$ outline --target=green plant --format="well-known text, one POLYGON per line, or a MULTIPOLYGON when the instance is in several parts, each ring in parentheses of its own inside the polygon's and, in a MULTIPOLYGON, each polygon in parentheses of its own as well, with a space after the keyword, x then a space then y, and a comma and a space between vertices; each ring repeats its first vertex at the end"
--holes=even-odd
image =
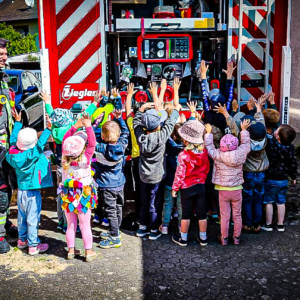
POLYGON ((0 23, 0 37, 9 40, 8 47, 7 46, 8 55, 11 56, 27 53, 33 52, 37 52, 37 47, 35 41, 37 34, 31 35, 33 34, 29 34, 25 36, 18 32, 10 25, 6 25, 6 23, 0 23))

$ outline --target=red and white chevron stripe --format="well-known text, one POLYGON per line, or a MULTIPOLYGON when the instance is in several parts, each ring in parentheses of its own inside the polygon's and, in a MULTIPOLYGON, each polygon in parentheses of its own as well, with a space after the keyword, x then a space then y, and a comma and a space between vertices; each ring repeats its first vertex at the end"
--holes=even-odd
POLYGON ((74 102, 92 100, 94 92, 99 89, 99 85, 106 85, 103 81, 102 75, 105 71, 104 15, 103 0, 58 0, 54 1, 40 0, 43 1, 44 7, 43 11, 46 23, 47 19, 51 25, 51 28, 45 28, 46 38, 46 43, 48 38, 49 58, 51 85, 51 89, 52 95, 58 87, 59 102, 57 106, 71 107, 74 102), (55 34, 52 32, 55 27, 55 34))
MULTIPOLYGON (((243 36, 247 39, 262 39, 266 38, 267 27, 266 18, 267 12, 263 10, 250 10, 243 13, 243 36)), ((252 42, 242 45, 242 70, 261 70, 265 69, 264 56, 264 51, 266 44, 261 42, 260 43, 252 42)), ((228 57, 237 56, 238 43, 239 13, 239 0, 233 0, 233 4, 231 10, 232 17, 229 26, 231 34, 228 44, 228 57)), ((273 64, 274 25, 275 0, 270 0, 272 9, 269 29, 270 49, 270 55, 265 59, 269 59, 269 89, 272 90, 270 82, 272 82, 273 64)), ((241 88, 241 101, 247 101, 252 96, 256 98, 256 99, 263 93, 264 89, 260 88, 241 88)), ((262 5, 263 1, 251 0, 244 0, 244 5, 255 6, 262 5)), ((261 79, 261 75, 257 74, 250 74, 248 75, 243 75, 241 80, 256 79, 261 79)))

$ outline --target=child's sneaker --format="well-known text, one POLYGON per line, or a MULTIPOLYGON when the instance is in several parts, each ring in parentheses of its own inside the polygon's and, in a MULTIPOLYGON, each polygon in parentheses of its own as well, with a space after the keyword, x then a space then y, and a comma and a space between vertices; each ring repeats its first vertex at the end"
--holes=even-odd
POLYGON ((117 248, 121 246, 122 244, 120 238, 116 237, 115 238, 110 236, 108 238, 99 242, 99 246, 102 248, 106 248, 104 249, 111 248, 117 248))
POLYGON ((27 240, 23 242, 23 241, 19 239, 17 245, 18 248, 20 249, 24 249, 28 247, 28 241, 27 240))
POLYGON ((240 237, 233 237, 233 244, 235 245, 239 245, 240 243, 240 237))
POLYGON ((280 232, 284 232, 285 230, 285 226, 283 225, 277 225, 277 231, 280 232))
POLYGON ((259 225, 255 226, 253 228, 253 233, 259 233, 261 230, 261 226, 259 225))
POLYGON ((144 226, 140 225, 138 230, 136 232, 136 236, 139 237, 144 237, 150 234, 151 233, 147 230, 146 226, 144 226))
POLYGON ((262 230, 270 232, 273 231, 273 227, 272 224, 267 224, 269 225, 265 224, 261 227, 262 230))
POLYGON ((163 235, 167 235, 168 233, 168 226, 164 225, 161 227, 161 232, 163 235))
POLYGON ((98 216, 95 214, 93 219, 93 223, 98 224, 100 224, 100 220, 98 216))
MULTIPOLYGON (((111 235, 107 232, 101 232, 100 235, 100 239, 105 240, 107 240, 110 236, 111 235)), ((118 238, 121 239, 121 233, 119 233, 118 238)))
POLYGON ((204 239, 199 238, 200 247, 201 246, 207 246, 208 243, 206 238, 204 241, 204 239))
POLYGON ((105 227, 109 227, 109 223, 108 219, 104 218, 103 217, 101 224, 101 225, 105 227))
POLYGON ((151 230, 149 237, 150 240, 156 240, 160 237, 161 237, 162 234, 161 233, 159 230, 151 230))
POLYGON ((49 247, 48 244, 44 243, 42 244, 37 245, 39 246, 33 247, 29 247, 29 249, 28 254, 31 255, 36 255, 40 253, 43 253, 47 251, 49 247))
POLYGON ((186 247, 187 245, 187 241, 182 239, 180 235, 173 235, 172 237, 172 241, 177 244, 181 246, 186 247))

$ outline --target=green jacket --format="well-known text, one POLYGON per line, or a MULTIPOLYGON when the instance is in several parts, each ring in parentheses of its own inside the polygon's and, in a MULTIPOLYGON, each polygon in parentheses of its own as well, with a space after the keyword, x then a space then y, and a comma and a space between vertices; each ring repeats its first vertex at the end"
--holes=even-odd
MULTIPOLYGON (((76 122, 75 120, 73 123, 72 123, 67 126, 56 128, 58 127, 52 127, 52 136, 56 144, 62 144, 63 138, 65 134, 76 122)), ((92 104, 89 105, 85 111, 85 112, 91 116, 96 110, 97 108, 97 106, 92 103, 92 104)), ((47 104, 45 105, 46 113, 50 116, 54 110, 51 104, 47 104)))

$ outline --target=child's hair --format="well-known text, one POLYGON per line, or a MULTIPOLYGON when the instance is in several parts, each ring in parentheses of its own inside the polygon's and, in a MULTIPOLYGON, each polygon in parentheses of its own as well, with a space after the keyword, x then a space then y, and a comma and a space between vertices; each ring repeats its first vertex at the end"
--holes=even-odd
POLYGON ((296 137, 296 131, 291 126, 284 124, 282 124, 278 129, 278 135, 280 139, 280 143, 283 145, 290 145, 296 137))
POLYGON ((263 112, 263 113, 265 120, 266 128, 277 128, 277 125, 280 120, 280 114, 277 110, 273 109, 265 109, 263 112))
POLYGON ((169 102, 165 103, 164 104, 164 110, 167 112, 168 116, 169 117, 170 117, 174 109, 174 107, 173 103, 169 102))
POLYGON ((71 162, 75 162, 79 163, 82 159, 84 152, 85 154, 86 145, 83 150, 79 156, 75 157, 69 156, 64 156, 63 154, 62 159, 62 166, 65 171, 69 169, 71 162))
POLYGON ((185 146, 185 150, 190 151, 202 152, 204 148, 204 144, 196 144, 190 143, 185 140, 183 140, 183 142, 185 146))
POLYGON ((117 142, 120 136, 120 128, 118 124, 114 121, 108 121, 102 126, 102 130, 101 135, 104 142, 108 143, 112 143, 112 144, 117 142))
POLYGON ((181 138, 178 132, 178 129, 183 125, 179 123, 178 123, 176 124, 175 124, 172 134, 171 133, 171 138, 175 141, 181 141, 181 138))

